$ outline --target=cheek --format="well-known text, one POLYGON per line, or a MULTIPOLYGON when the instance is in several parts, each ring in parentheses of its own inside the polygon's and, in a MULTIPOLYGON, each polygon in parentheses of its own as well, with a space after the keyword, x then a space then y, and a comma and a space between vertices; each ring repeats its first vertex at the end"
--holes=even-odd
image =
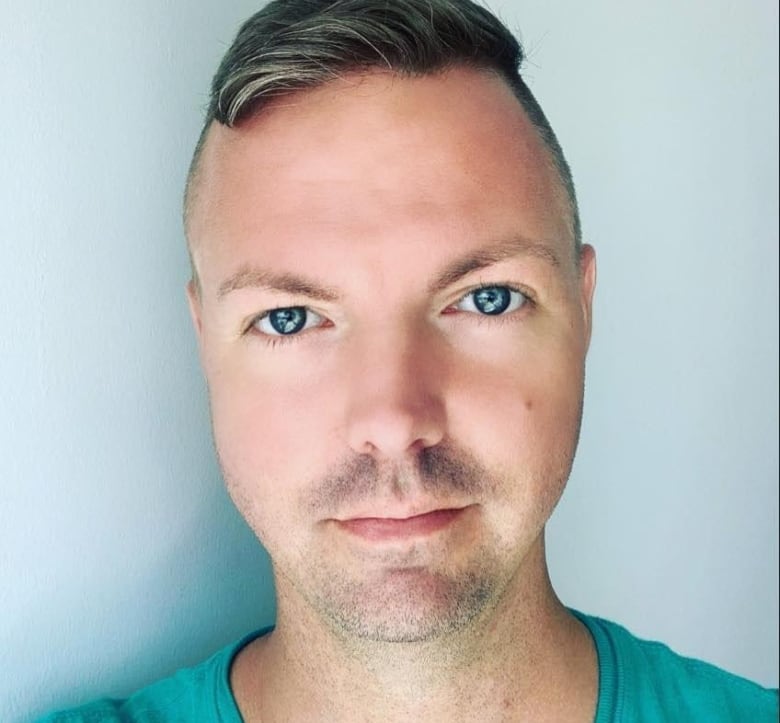
POLYGON ((511 547, 520 539, 530 544, 546 523, 562 494, 570 473, 578 436, 582 399, 582 367, 578 363, 550 364, 549 356, 542 358, 525 357, 515 364, 489 374, 485 368, 473 381, 463 380, 462 393, 452 400, 452 435, 467 443, 470 450, 503 482, 495 497, 484 503, 497 535, 511 547))
POLYGON ((226 456, 231 462, 258 474, 266 474, 276 477, 280 470, 294 468, 307 456, 316 452, 316 442, 306 429, 317 425, 317 420, 310 407, 303 415, 299 394, 294 394, 270 384, 253 383, 251 378, 243 377, 241 385, 225 385, 217 389, 212 388, 211 398, 213 422, 218 450, 223 460, 226 456))
POLYGON ((557 482, 561 476, 567 476, 576 443, 582 406, 583 367, 580 355, 566 343, 556 344, 548 342, 544 345, 526 346, 532 351, 516 352, 501 356, 493 363, 463 365, 457 377, 452 380, 453 393, 448 407, 452 435, 468 443, 487 463, 499 468, 500 472, 511 479, 519 476, 557 482))
POLYGON ((299 500, 307 485, 321 474, 326 456, 322 443, 324 422, 315 412, 310 398, 307 407, 301 407, 300 392, 292 393, 287 389, 253 379, 251 375, 241 377, 241 384, 213 385, 211 391, 212 416, 215 444, 227 490, 237 509, 263 545, 277 558, 294 555, 302 540, 290 535, 290 529, 303 529, 299 500))
POLYGON ((294 373, 254 368, 244 358, 208 371, 212 418, 216 448, 232 495, 243 494, 248 497, 240 507, 262 504, 264 508, 273 507, 286 516, 291 514, 291 500, 333 462, 332 416, 334 405, 326 395, 330 387, 311 373, 294 373))

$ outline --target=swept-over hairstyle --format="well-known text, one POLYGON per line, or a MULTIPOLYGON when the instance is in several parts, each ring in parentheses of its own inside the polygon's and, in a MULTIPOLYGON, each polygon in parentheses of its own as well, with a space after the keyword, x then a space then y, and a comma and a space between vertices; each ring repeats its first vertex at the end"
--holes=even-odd
POLYGON ((243 24, 214 76, 205 123, 192 160, 185 197, 186 216, 207 131, 213 121, 231 127, 258 112, 271 99, 302 89, 320 86, 347 73, 378 69, 390 70, 404 77, 432 74, 458 65, 493 71, 507 82, 550 152, 569 201, 576 250, 581 246, 581 229, 575 191, 570 169, 550 124, 519 72, 525 55, 519 42, 493 14, 470 0, 273 0, 243 24))

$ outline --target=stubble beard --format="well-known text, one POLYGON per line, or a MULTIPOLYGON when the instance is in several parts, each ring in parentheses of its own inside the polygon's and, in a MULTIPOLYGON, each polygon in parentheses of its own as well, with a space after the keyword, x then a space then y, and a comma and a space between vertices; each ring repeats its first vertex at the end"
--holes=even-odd
POLYGON ((374 642, 397 643, 426 642, 453 634, 472 624, 496 596, 496 579, 485 569, 464 571, 452 574, 420 568, 384 571, 379 579, 369 581, 352 579, 344 575, 331 574, 309 582, 307 597, 312 607, 317 610, 337 634, 374 642))
MULTIPOLYGON (((484 618, 500 604, 521 567, 524 556, 538 538, 565 485, 573 456, 573 450, 554 461, 541 477, 546 480, 549 499, 533 501, 541 506, 528 516, 539 523, 539 530, 526 530, 527 539, 504 550, 500 540, 483 527, 479 546, 469 549, 467 558, 454 563, 445 546, 433 562, 428 555, 415 560, 415 548, 403 557, 367 560, 365 564, 342 564, 321 545, 302 550, 291 558, 281 555, 273 562, 278 596, 284 588, 305 605, 297 611, 305 617, 311 611, 338 637, 358 643, 424 643, 443 639, 471 627, 480 617, 484 618)), ((483 466, 467 451, 444 444, 421 452, 416 471, 419 483, 436 498, 447 499, 458 492, 466 499, 494 499, 507 482, 483 466)), ((389 475, 369 456, 360 455, 348 461, 314 485, 299 503, 304 519, 329 519, 347 504, 372 499, 383 486, 398 483, 397 470, 389 475)), ((237 506, 263 543, 262 524, 256 524, 254 504, 233 483, 226 465, 222 465, 229 491, 237 506)), ((533 489, 540 481, 525 480, 533 489)))
MULTIPOLYGON (((478 547, 468 550, 468 556, 453 554, 443 542, 434 555, 424 544, 411 546, 402 553, 389 552, 363 560, 347 557, 347 562, 340 565, 337 556, 312 556, 294 570, 294 579, 287 580, 333 632, 341 637, 384 643, 427 642, 453 634, 467 627, 496 602, 507 581, 502 580, 499 540, 482 538, 478 547)), ((387 485, 403 486, 398 477, 414 473, 419 485, 437 499, 489 499, 505 484, 464 450, 447 444, 421 452, 415 470, 382 470, 372 458, 365 456, 356 457, 313 486, 301 504, 306 514, 324 520, 350 504, 371 499, 387 485)))

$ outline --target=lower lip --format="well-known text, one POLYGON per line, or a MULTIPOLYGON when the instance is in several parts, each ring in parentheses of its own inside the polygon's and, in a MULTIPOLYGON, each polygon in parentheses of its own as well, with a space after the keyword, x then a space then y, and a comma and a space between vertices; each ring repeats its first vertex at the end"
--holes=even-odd
POLYGON ((422 536, 430 534, 446 527, 452 523, 463 513, 465 509, 444 509, 404 519, 380 518, 362 518, 339 521, 339 526, 349 532, 364 539, 380 541, 422 536))

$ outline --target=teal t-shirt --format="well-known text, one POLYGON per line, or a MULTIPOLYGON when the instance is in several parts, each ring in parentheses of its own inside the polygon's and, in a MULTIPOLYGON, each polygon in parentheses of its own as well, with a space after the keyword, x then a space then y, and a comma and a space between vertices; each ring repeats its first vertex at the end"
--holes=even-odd
POLYGON ((599 664, 599 692, 595 723, 660 723, 664 722, 749 723, 778 723, 778 691, 768 689, 702 661, 677 655, 664 644, 638 639, 618 624, 572 611, 588 628, 595 642, 599 664))
MULTIPOLYGON (((615 623, 572 611, 588 628, 595 642, 599 665, 599 692, 595 723, 681 723, 692 722, 715 723, 778 723, 778 693, 701 661, 680 656, 661 643, 640 640, 615 623)), ((173 723, 196 722, 243 723, 229 686, 229 673, 232 660, 241 649, 255 638, 266 633, 267 629, 255 633, 227 647, 196 667, 181 670, 172 676, 139 691, 127 699, 102 699, 80 708, 53 714, 43 719, 39 723, 173 723)))

